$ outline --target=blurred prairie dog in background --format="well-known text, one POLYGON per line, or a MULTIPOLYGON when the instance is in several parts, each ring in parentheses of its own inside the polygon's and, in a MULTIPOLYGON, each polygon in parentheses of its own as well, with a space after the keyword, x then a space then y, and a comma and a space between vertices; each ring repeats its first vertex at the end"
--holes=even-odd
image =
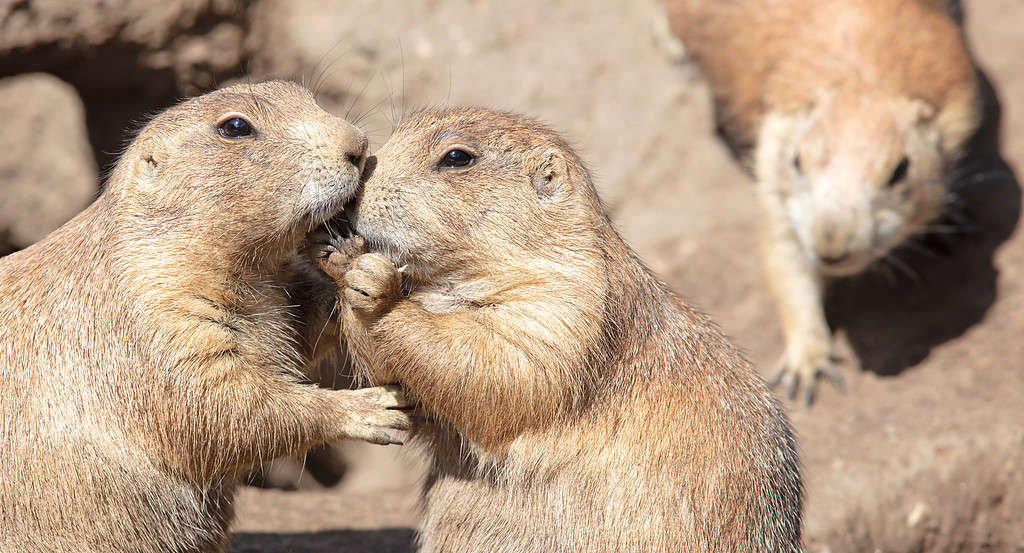
POLYGON ((153 118, 124 152, 101 196, 82 213, 35 245, 0 259, 0 552, 218 552, 227 546, 234 491, 240 474, 267 459, 300 452, 314 444, 350 437, 390 444, 409 423, 400 395, 388 388, 331 391, 306 383, 302 371, 311 355, 301 322, 306 317, 285 290, 294 281, 293 266, 309 229, 336 214, 357 189, 367 143, 362 131, 318 108, 310 92, 291 82, 236 85, 186 101, 153 118))
POLYGON ((824 375, 839 385, 843 381, 833 365, 831 336, 823 309, 823 288, 826 278, 853 275, 884 259, 905 240, 930 231, 929 224, 945 212, 952 196, 949 172, 980 123, 981 105, 975 71, 961 32, 942 0, 716 0, 667 0, 668 24, 711 85, 719 134, 756 180, 764 215, 762 254, 767 279, 776 304, 785 340, 785 352, 771 381, 783 384, 792 399, 802 384, 804 403, 811 403, 818 377, 824 375))
POLYGON ((706 317, 685 304, 651 274, 612 227, 583 163, 556 133, 525 117, 482 109, 427 110, 406 118, 376 155, 376 165, 347 216, 358 237, 326 241, 321 266, 338 281, 341 327, 357 364, 372 383, 400 382, 426 413, 429 423, 418 433, 432 457, 419 540, 422 552, 515 552, 519 553, 618 552, 799 552, 802 488, 794 436, 776 400, 749 364, 706 317), (370 254, 348 246, 364 239, 370 254))

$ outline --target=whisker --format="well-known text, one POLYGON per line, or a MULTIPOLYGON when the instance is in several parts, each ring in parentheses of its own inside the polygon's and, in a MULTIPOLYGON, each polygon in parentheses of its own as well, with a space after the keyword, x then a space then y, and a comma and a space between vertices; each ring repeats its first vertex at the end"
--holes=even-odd
POLYGON ((892 268, 888 264, 884 263, 884 258, 881 263, 875 263, 871 266, 875 268, 878 272, 885 276, 886 279, 890 285, 895 284, 897 280, 892 268))
POLYGON ((401 117, 398 121, 404 120, 406 113, 406 101, 407 97, 406 90, 406 70, 404 52, 404 46, 400 37, 399 38, 400 58, 401 60, 402 76, 401 105, 401 117))
MULTIPOLYGON (((329 55, 330 57, 336 49, 343 44, 344 39, 338 39, 330 48, 321 55, 314 67, 314 72, 311 78, 312 91, 315 98, 318 95, 320 87, 326 82, 326 74, 328 70, 334 67, 343 55, 347 54, 347 50, 339 54, 330 64, 322 65, 329 55)), ((348 50, 351 50, 351 45, 348 50)))
POLYGON ((452 65, 450 62, 448 65, 448 89, 445 102, 445 105, 450 105, 452 100, 453 88, 453 76, 452 65))
POLYGON ((337 312, 337 302, 335 301, 331 308, 330 312, 325 320, 323 325, 314 341, 312 351, 316 351, 318 345, 321 338, 326 330, 326 327, 329 325, 332 318, 337 312))
POLYGON ((390 120, 393 126, 396 126, 398 123, 394 95, 394 91, 389 80, 386 75, 382 74, 382 77, 386 86, 388 90, 388 98, 390 106, 390 120))
POLYGON ((993 170, 964 175, 952 181, 958 186, 971 185, 996 179, 1001 177, 1008 178, 1011 176, 1010 171, 1005 169, 993 170))
POLYGON ((377 70, 374 71, 366 80, 364 84, 360 89, 356 96, 352 100, 346 110, 344 118, 348 120, 351 112, 362 97, 362 96, 367 89, 370 83, 377 74, 377 70))
POLYGON ((967 227, 962 225, 930 225, 921 230, 921 234, 931 234, 948 235, 961 234, 967 230, 967 227))
POLYGON ((921 285, 921 278, 910 266, 893 254, 889 253, 884 256, 882 259, 891 264, 894 268, 899 270, 905 274, 915 285, 921 285))
POLYGON ((379 108, 383 103, 387 99, 382 99, 371 106, 357 117, 355 119, 352 123, 357 125, 367 116, 375 110, 379 108))
POLYGON ((939 258, 938 254, 933 250, 924 246, 921 244, 913 240, 907 240, 902 245, 902 247, 932 258, 939 258))

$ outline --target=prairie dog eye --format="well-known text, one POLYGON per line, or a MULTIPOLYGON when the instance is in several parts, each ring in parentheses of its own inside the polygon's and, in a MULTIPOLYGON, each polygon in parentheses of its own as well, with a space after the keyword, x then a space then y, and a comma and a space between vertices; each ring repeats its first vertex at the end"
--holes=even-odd
POLYGON ((792 162, 793 167, 797 172, 802 173, 802 164, 799 155, 797 155, 793 157, 792 162))
POLYGON ((471 154, 462 149, 455 148, 446 152, 439 162, 438 167, 441 168, 457 168, 468 167, 475 161, 475 157, 471 154))
POLYGON ((895 168, 887 184, 888 188, 894 186, 906 178, 909 166, 909 160, 905 155, 895 168))
POLYGON ((255 130, 250 122, 241 116, 235 115, 222 120, 217 126, 218 133, 224 138, 233 139, 247 138, 255 136, 255 130))

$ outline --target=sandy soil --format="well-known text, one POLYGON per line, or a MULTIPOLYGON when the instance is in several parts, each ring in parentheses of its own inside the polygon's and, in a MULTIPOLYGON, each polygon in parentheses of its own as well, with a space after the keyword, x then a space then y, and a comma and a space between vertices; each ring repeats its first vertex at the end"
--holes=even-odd
MULTIPOLYGON (((81 60, 62 50, 29 63, 0 51, 0 75, 42 70, 54 72, 77 88, 85 103, 91 144, 101 168, 110 162, 127 124, 211 79, 286 77, 306 80, 328 109, 360 122, 379 146, 401 113, 430 104, 479 104, 529 113, 563 131, 589 163, 620 229, 645 260, 679 293, 710 313, 766 374, 781 351, 781 336, 762 283, 755 245, 759 217, 752 187, 713 135, 707 88, 691 70, 673 64, 653 38, 652 23, 660 7, 656 0, 565 2, 481 0, 353 0, 262 0, 242 12, 238 2, 168 2, 198 9, 213 4, 228 24, 209 14, 196 16, 195 44, 171 40, 146 47, 120 38, 118 72, 140 48, 151 65, 113 93, 118 77, 97 79, 104 57, 93 52, 81 60), (233 53, 231 59, 214 63, 204 61, 204 49, 233 53), (154 65, 165 51, 172 61, 163 69, 154 65)), ((786 404, 799 434, 807 487, 805 530, 807 551, 1024 552, 1024 264, 1024 240, 1015 232, 1020 218, 1020 175, 1024 161, 1024 4, 1017 0, 966 0, 966 30, 992 91, 989 121, 959 184, 965 232, 899 254, 910 271, 875 271, 831 287, 828 306, 846 381, 846 393, 823 387, 812 409, 786 404)), ((298 491, 245 488, 239 496, 233 551, 411 552, 422 463, 414 449, 345 444, 349 469, 340 485, 327 489, 301 485, 298 491)))

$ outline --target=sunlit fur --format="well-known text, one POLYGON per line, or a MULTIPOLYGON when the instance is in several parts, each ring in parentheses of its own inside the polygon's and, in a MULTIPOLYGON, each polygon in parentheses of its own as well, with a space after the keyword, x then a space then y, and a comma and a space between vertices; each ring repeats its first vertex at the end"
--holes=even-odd
POLYGON ((948 174, 980 121, 980 99, 975 74, 961 31, 947 14, 943 0, 720 0, 670 0, 666 3, 670 24, 712 86, 719 132, 758 182, 760 199, 765 211, 764 261, 786 334, 787 350, 783 366, 812 381, 816 370, 829 368, 829 333, 821 312, 822 277, 853 275, 887 256, 897 245, 922 232, 947 208, 951 195, 948 174), (905 177, 896 170, 905 159, 905 177))
POLYGON ((303 315, 286 292, 296 247, 309 228, 335 212, 357 187, 359 170, 345 154, 362 155, 366 138, 351 125, 320 110, 306 90, 288 82, 232 86, 185 102, 153 118, 123 154, 103 194, 81 214, 37 244, 0 260, 0 552, 220 551, 225 548, 238 472, 265 460, 350 434, 382 442, 375 423, 401 425, 400 412, 384 416, 380 392, 326 391, 301 382, 306 347, 297 322, 303 315), (257 130, 255 138, 229 140, 218 135, 216 125, 228 112, 244 115, 257 130))
MULTIPOLYGON (((386 253, 392 261, 380 273, 360 257, 345 278, 387 281, 401 265, 411 294, 382 297, 382 312, 356 312, 349 300, 341 300, 342 324, 358 363, 373 382, 399 381, 417 398, 432 421, 419 435, 434 460, 424 491, 425 511, 419 538, 423 552, 645 552, 798 551, 800 546, 801 482, 793 434, 778 405, 747 362, 706 317, 686 305, 648 271, 612 227, 583 163, 557 134, 527 118, 478 108, 423 111, 402 122, 377 155, 377 165, 358 198, 353 222, 372 250, 386 253), (458 147, 477 157, 469 168, 444 169, 436 165, 448 149, 458 147)), ((348 288, 347 297, 365 300, 358 292, 348 288)))

